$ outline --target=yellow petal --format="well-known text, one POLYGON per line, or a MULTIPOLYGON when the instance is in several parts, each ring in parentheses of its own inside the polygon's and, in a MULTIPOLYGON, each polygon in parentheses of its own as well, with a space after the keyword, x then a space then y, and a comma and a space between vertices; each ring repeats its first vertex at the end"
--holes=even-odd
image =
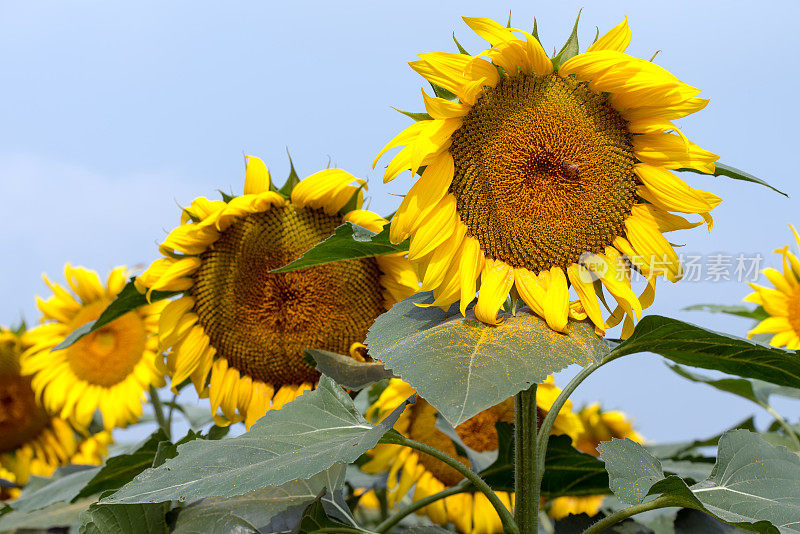
POLYGON ((476 291, 476 281, 482 271, 484 263, 484 255, 477 240, 470 236, 466 236, 461 250, 460 271, 460 310, 463 316, 465 314, 467 306, 474 300, 476 291))
POLYGON ((474 309, 476 317, 481 321, 487 324, 494 325, 499 324, 497 317, 499 311, 505 301, 514 282, 514 268, 501 261, 486 258, 481 277, 481 285, 477 303, 474 309))
POLYGON ((624 52, 627 48, 630 42, 632 34, 629 28, 626 15, 624 20, 601 37, 587 49, 587 52, 602 50, 609 50, 619 52, 624 52))
POLYGON ((414 260, 429 254, 451 236, 460 220, 456 207, 456 198, 451 194, 447 194, 437 205, 426 219, 421 223, 412 236, 409 251, 409 259, 414 260))
POLYGON ((246 165, 246 172, 244 188, 244 194, 258 194, 270 190, 270 176, 267 168, 264 162, 260 158, 253 156, 245 155, 246 165))
POLYGON ((366 181, 356 177, 340 169, 325 169, 309 176, 297 184, 291 193, 291 200, 294 205, 301 207, 309 207, 315 209, 323 209, 326 214, 334 215, 352 199, 359 189, 359 187, 348 185, 355 181, 361 187, 366 190, 366 181))

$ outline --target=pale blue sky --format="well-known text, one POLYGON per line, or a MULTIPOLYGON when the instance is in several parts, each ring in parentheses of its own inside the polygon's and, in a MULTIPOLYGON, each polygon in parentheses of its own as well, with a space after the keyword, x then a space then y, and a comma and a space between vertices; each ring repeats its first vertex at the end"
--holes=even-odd
MULTIPOLYGON (((4 245, 0 281, 0 325, 37 317, 33 296, 45 292, 42 271, 59 280, 66 261, 105 271, 118 264, 144 265, 156 258, 156 244, 178 220, 178 208, 197 196, 213 196, 216 189, 241 191, 243 176, 242 151, 263 157, 280 183, 288 172, 287 146, 302 177, 324 167, 328 162, 371 180, 371 209, 391 213, 411 183, 407 175, 385 186, 370 166, 375 153, 409 120, 391 109, 421 110, 420 79, 406 64, 419 52, 452 50, 451 32, 472 52, 484 45, 461 22, 460 15, 489 16, 504 21, 510 9, 516 26, 530 29, 534 15, 546 50, 561 46, 582 6, 581 43, 628 17, 634 34, 629 53, 648 58, 659 49, 658 62, 711 98, 709 108, 679 124, 693 141, 722 155, 721 161, 748 170, 791 194, 790 200, 755 185, 689 174, 691 184, 714 191, 725 200, 714 213, 716 225, 711 235, 700 229, 674 235, 686 254, 762 254, 770 264, 778 263, 771 251, 789 241, 788 222, 800 225, 797 134, 797 21, 800 5, 793 1, 749 2, 430 2, 140 2, 123 4, 99 2, 0 2, 0 200, 4 245)), ((638 356, 614 363, 596 374, 575 393, 576 402, 596 400, 631 413, 645 437, 662 441, 708 434, 757 411, 746 403, 675 377, 655 356, 638 356)), ((681 307, 704 302, 737 303, 749 290, 743 283, 703 281, 660 285, 652 313, 676 316, 717 329, 744 334, 748 321, 700 313, 680 313, 681 307)), ((794 420, 800 413, 799 404, 778 404, 794 420)))

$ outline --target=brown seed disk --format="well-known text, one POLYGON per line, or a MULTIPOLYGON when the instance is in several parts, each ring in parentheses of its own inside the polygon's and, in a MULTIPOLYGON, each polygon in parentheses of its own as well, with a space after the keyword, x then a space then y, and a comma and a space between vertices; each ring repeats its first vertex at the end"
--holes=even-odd
POLYGON ((463 124, 453 135, 450 150, 455 162, 454 178, 449 191, 457 198, 457 210, 470 235, 475 237, 488 257, 538 272, 554 266, 565 268, 577 262, 583 252, 600 252, 623 232, 625 221, 635 200, 634 152, 626 121, 612 107, 605 96, 592 92, 585 84, 557 75, 535 76, 522 74, 502 79, 496 87, 488 89, 464 118, 463 124))
POLYGON ((298 258, 310 248, 330 236, 342 220, 340 216, 328 216, 321 210, 297 208, 290 205, 251 215, 233 223, 201 257, 202 265, 195 275, 195 283, 191 291, 196 299, 195 309, 201 325, 218 355, 243 374, 277 387, 317 380, 319 375, 313 367, 303 361, 305 348, 315 348, 347 354, 351 343, 363 341, 370 325, 385 308, 377 262, 373 258, 336 262, 300 271, 277 273, 268 272, 298 258))

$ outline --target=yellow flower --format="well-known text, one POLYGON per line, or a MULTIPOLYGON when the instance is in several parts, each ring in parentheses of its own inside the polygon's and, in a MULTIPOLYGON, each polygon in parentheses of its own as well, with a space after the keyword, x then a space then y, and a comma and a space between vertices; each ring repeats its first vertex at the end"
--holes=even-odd
MULTIPOLYGON (((754 284, 750 284, 755 291, 743 300, 761 305, 769 316, 748 333, 748 339, 757 334, 773 334, 770 344, 777 347, 784 347, 795 350, 800 349, 800 261, 796 255, 789 251, 788 245, 775 251, 783 256, 783 273, 773 268, 768 268, 762 271, 775 288, 766 287, 754 284)), ((790 225, 795 237, 798 247, 800 247, 800 237, 794 227, 790 225)))
MULTIPOLYGON (((641 435, 633 429, 632 423, 622 411, 611 411, 603 412, 597 402, 582 409, 578 414, 583 424, 583 431, 577 436, 577 440, 573 440, 576 448, 588 454, 599 456, 597 446, 602 442, 616 438, 621 439, 626 438, 641 444, 644 440, 641 435)), ((585 512, 588 516, 596 515, 599 511, 605 495, 591 495, 589 496, 572 496, 560 497, 550 500, 548 507, 548 514, 556 520, 571 514, 578 515, 585 512)))
POLYGON ((126 282, 126 267, 112 269, 104 286, 95 271, 66 265, 65 277, 72 292, 44 277, 53 294, 48 300, 38 298, 38 306, 43 315, 41 319, 43 324, 25 333, 24 340, 30 346, 21 358, 22 374, 32 375, 32 385, 43 405, 48 411, 72 422, 77 428, 86 430, 97 410, 101 412, 105 429, 124 427, 140 419, 146 390, 151 386, 164 386, 164 370, 158 355, 158 341, 155 336, 159 314, 165 303, 158 302, 128 313, 64 349, 53 352, 53 348, 79 327, 97 318, 123 288, 126 282))
MULTIPOLYGON (((36 396, 31 384, 31 378, 20 374, 20 358, 24 342, 15 334, 0 327, 0 478, 21 485, 27 483, 30 475, 49 476, 57 467, 71 463, 100 464, 111 439, 110 432, 100 432, 79 442, 74 430, 66 420, 51 416, 36 401, 36 396)), ((19 489, 0 490, 0 500, 12 499, 18 497, 19 489)))
MULTIPOLYGON (((360 468, 366 472, 375 474, 388 470, 387 498, 390 508, 399 501, 414 487, 412 499, 416 501, 459 483, 462 478, 458 472, 427 455, 398 445, 378 444, 369 454, 372 458, 360 468)), ((451 495, 424 508, 418 513, 427 515, 433 522, 442 525, 452 522, 461 533, 501 533, 502 529, 500 518, 484 494, 477 492, 451 495)), ((393 428, 399 432, 415 440, 437 448, 468 466, 468 459, 458 454, 451 439, 436 428, 436 410, 423 399, 418 399, 416 403, 406 408, 393 428)), ((499 444, 495 423, 501 421, 514 423, 514 402, 511 398, 498 405, 482 412, 455 428, 463 443, 477 452, 496 450, 499 444)), ((368 411, 367 416, 375 421, 381 420, 416 391, 400 379, 393 379, 368 411)), ((553 434, 568 433, 574 440, 583 429, 581 421, 567 404, 559 413, 553 428, 553 434)), ((537 405, 540 418, 545 415, 560 391, 549 378, 547 383, 538 386, 543 395, 537 395, 537 405)), ((499 499, 511 510, 514 503, 514 493, 498 492, 499 499)))
POLYGON ((290 262, 332 234, 335 228, 347 221, 377 232, 388 221, 361 208, 365 182, 339 169, 323 170, 300 181, 292 190, 290 200, 270 189, 269 171, 261 160, 249 155, 243 195, 226 202, 197 198, 182 214, 181 223, 159 247, 165 258, 157 260, 136 281, 142 291, 165 290, 182 291, 186 294, 168 304, 161 317, 158 334, 162 348, 172 347, 166 361, 174 387, 190 378, 200 395, 209 396, 216 424, 223 425, 242 420, 248 428, 269 409, 278 409, 315 385, 319 376, 316 370, 303 360, 306 347, 342 353, 357 353, 373 320, 396 302, 416 292, 419 282, 408 260, 401 254, 332 263, 300 271, 281 273, 269 272, 290 262))
POLYGON ((599 332, 623 322, 623 337, 628 337, 643 309, 652 304, 657 276, 676 281, 683 275, 679 258, 662 233, 701 225, 669 212, 700 214, 711 228, 710 211, 721 201, 716 195, 691 188, 669 170, 685 167, 712 174, 717 156, 690 142, 671 121, 704 108, 709 100, 694 98, 699 92, 654 63, 624 54, 631 35, 626 19, 582 53, 564 62, 556 70, 537 39, 524 31, 506 28, 487 18, 464 18, 467 25, 492 45, 478 56, 455 53, 425 53, 409 65, 428 81, 458 97, 456 101, 422 94, 430 120, 421 120, 405 129, 387 144, 375 160, 392 148, 403 146, 387 166, 384 181, 390 181, 405 170, 422 173, 401 204, 390 225, 392 242, 398 243, 410 237, 410 259, 419 265, 423 290, 433 290, 437 305, 445 307, 460 300, 462 314, 475 296, 477 280, 481 287, 474 312, 483 323, 496 324, 498 311, 512 289, 555 330, 564 331, 570 316, 591 318, 599 332), (604 321, 598 299, 603 287, 615 299, 617 308, 604 321), (648 280, 642 295, 636 296, 630 287, 631 267, 648 280), (570 285, 577 300, 570 301, 570 285))

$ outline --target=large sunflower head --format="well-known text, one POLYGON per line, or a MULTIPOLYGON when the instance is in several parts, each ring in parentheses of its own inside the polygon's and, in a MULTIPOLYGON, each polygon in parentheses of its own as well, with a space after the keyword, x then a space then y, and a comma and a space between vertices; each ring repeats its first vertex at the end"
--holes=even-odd
POLYGON ((171 302, 165 309, 158 329, 162 348, 172 347, 166 361, 175 387, 189 377, 200 394, 209 396, 217 425, 243 420, 248 428, 270 408, 278 408, 314 385, 320 375, 304 359, 304 348, 315 348, 346 354, 360 346, 372 321, 395 302, 411 295, 419 287, 416 275, 403 255, 391 255, 332 263, 295 272, 277 273, 269 272, 292 261, 331 235, 336 227, 348 221, 377 232, 388 221, 361 207, 365 182, 339 169, 328 169, 309 176, 285 194, 272 189, 268 172, 262 160, 249 156, 243 195, 224 201, 199 198, 183 211, 181 225, 171 232, 159 249, 166 257, 155 261, 137 280, 140 289, 184 291, 184 296, 171 302))
MULTIPOLYGON (((783 261, 782 272, 772 268, 768 268, 762 271, 774 287, 767 287, 754 284, 750 284, 755 291, 743 300, 755 303, 763 307, 768 316, 747 334, 750 339, 757 334, 772 334, 770 344, 777 347, 784 347, 795 350, 800 349, 800 259, 790 251, 788 245, 774 251, 782 255, 783 261)), ((800 248, 800 237, 794 227, 790 226, 794 234, 798 248, 800 248)))
MULTIPOLYGON (((14 333, 0 327, 0 478, 23 486, 31 475, 48 476, 59 466, 71 463, 97 464, 101 462, 110 441, 110 432, 101 432, 80 441, 71 425, 62 418, 51 416, 37 401, 30 377, 21 374, 20 359, 24 347, 22 339, 14 333)), ((19 494, 17 489, 2 491, 2 499, 14 498, 19 494)))
MULTIPOLYGON (((597 447, 602 441, 608 441, 613 438, 622 439, 626 438, 639 443, 644 443, 643 437, 633 428, 632 422, 624 412, 618 411, 602 411, 599 403, 593 403, 583 408, 579 413, 583 428, 574 442, 576 447, 583 452, 595 456, 600 456, 597 447)), ((552 499, 547 505, 548 514, 555 519, 559 519, 568 515, 578 515, 584 513, 590 516, 594 516, 599 512, 605 497, 604 495, 590 495, 588 496, 568 496, 552 499)))
MULTIPOLYGON (((368 453, 372 458, 360 468, 369 473, 388 471, 387 498, 390 507, 399 501, 414 487, 412 499, 416 501, 459 483, 462 478, 458 472, 427 455, 397 445, 380 444, 368 453)), ((435 502, 419 511, 438 524, 453 523, 461 533, 499 533, 503 531, 500 518, 484 494, 467 492, 450 496, 435 502)), ((416 403, 406 408, 394 426, 395 430, 410 438, 437 448, 468 466, 468 459, 459 453, 450 437, 436 428, 437 411, 423 399, 418 399, 416 403)), ((454 429, 464 444, 478 453, 498 449, 498 439, 495 423, 500 422, 514 423, 514 399, 510 398, 502 403, 478 414, 454 429)), ((381 420, 415 392, 409 385, 399 379, 393 379, 366 413, 373 420, 381 420)), ((553 428, 553 434, 567 433, 574 441, 584 428, 568 402, 559 413, 553 428)), ((540 396, 537 390, 537 407, 541 419, 547 412, 560 391, 550 380, 539 386, 540 396)), ((498 492, 500 498, 509 509, 513 507, 514 493, 498 492)))
POLYGON ((422 175, 403 200, 392 221, 391 238, 396 243, 411 237, 409 258, 420 265, 423 289, 433 289, 437 304, 445 307, 460 300, 462 313, 475 296, 477 280, 481 286, 474 314, 485 323, 496 324, 498 311, 512 289, 555 330, 564 331, 569 317, 589 317, 600 332, 624 320, 623 337, 632 331, 634 320, 653 299, 655 280, 661 275, 674 282, 681 277, 681 262, 662 232, 699 226, 672 212, 700 214, 711 225, 710 211, 721 201, 716 195, 691 188, 669 170, 683 168, 712 173, 717 156, 690 142, 671 121, 704 108, 709 101, 695 97, 699 92, 654 63, 624 54, 631 36, 626 19, 587 49, 556 67, 534 35, 482 18, 464 18, 465 22, 492 46, 477 56, 460 53, 426 53, 409 65, 433 85, 437 96, 422 95, 429 118, 415 122, 389 142, 378 157, 391 148, 403 146, 386 168, 385 182, 408 170, 422 175), (604 321, 598 299, 604 287, 617 303, 616 309, 604 321), (640 297, 631 291, 631 267, 648 281, 640 297), (570 303, 570 285, 577 299, 570 303))
POLYGON ((65 276, 69 289, 45 279, 53 294, 49 299, 38 299, 38 306, 42 314, 41 325, 25 333, 24 338, 29 347, 21 358, 22 373, 32 377, 32 384, 37 396, 48 411, 69 420, 78 428, 86 429, 98 409, 102 415, 104 427, 108 430, 135 422, 141 417, 145 391, 151 386, 164 386, 164 373, 158 357, 158 341, 155 336, 159 315, 164 303, 154 303, 130 312, 76 342, 68 348, 56 351, 51 350, 77 328, 90 321, 97 319, 125 285, 127 268, 119 267, 111 271, 104 286, 96 272, 85 268, 66 265, 65 276))

